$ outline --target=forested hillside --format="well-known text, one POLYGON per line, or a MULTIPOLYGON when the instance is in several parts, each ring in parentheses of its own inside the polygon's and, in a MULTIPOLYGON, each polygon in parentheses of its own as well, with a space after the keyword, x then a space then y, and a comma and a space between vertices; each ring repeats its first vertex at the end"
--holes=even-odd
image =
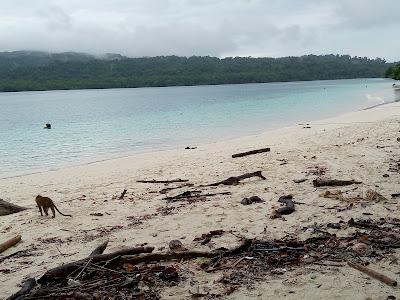
POLYGON ((61 89, 83 89, 164 86, 249 83, 310 80, 383 77, 386 71, 391 65, 380 59, 372 59, 356 57, 333 55, 272 58, 230 57, 221 59, 213 57, 185 57, 169 56, 134 58, 130 58, 115 54, 109 54, 99 57, 72 52, 56 54, 21 51, 17 52, 6 52, 0 53, 0 91, 48 90, 61 89))
POLYGON ((391 78, 396 80, 400 80, 400 64, 397 64, 397 65, 389 67, 389 68, 386 72, 385 76, 388 78, 391 78))

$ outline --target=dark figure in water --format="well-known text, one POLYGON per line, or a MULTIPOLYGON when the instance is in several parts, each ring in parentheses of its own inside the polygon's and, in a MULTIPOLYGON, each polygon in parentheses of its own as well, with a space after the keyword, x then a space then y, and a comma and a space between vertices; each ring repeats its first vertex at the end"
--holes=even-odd
POLYGON ((50 123, 46 123, 44 127, 44 129, 51 129, 51 124, 50 123))

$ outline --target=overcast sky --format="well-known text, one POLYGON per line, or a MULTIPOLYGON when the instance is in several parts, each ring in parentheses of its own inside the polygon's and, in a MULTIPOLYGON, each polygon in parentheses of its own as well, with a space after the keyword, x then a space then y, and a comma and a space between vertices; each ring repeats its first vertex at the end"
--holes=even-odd
POLYGON ((400 61, 400 0, 190 0, 1 0, 0 5, 0 51, 25 50, 42 50, 54 52, 75 51, 97 54, 108 53, 118 53, 129 56, 182 55, 206 55, 222 57, 231 56, 269 56, 276 57, 292 55, 337 53, 371 57, 381 57, 391 61, 400 61))

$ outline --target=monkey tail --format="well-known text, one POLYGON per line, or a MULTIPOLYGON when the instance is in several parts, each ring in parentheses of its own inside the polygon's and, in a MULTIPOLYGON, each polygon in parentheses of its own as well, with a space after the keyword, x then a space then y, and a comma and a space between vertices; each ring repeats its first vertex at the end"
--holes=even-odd
POLYGON ((54 203, 53 202, 54 207, 57 211, 59 213, 64 216, 67 216, 72 217, 72 215, 64 214, 58 209, 54 203))

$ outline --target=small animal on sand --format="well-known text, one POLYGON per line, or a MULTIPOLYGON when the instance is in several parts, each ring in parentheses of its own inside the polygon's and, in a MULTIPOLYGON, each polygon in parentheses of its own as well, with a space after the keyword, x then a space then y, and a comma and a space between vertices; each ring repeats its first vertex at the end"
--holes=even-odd
POLYGON ((48 216, 49 207, 51 210, 53 215, 52 218, 55 218, 55 210, 62 215, 72 217, 72 215, 68 215, 61 213, 52 200, 48 197, 44 197, 40 195, 37 195, 35 199, 36 202, 38 207, 42 217, 43 215, 43 210, 46 216, 48 216))

